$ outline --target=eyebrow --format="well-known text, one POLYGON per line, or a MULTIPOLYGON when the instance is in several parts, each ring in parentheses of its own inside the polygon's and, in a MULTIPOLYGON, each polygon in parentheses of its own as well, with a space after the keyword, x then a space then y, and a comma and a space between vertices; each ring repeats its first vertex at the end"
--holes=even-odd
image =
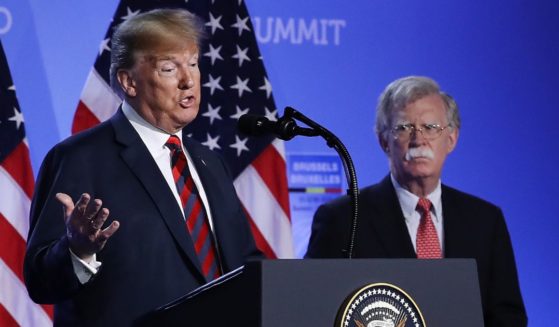
MULTIPOLYGON (((166 55, 158 56, 155 55, 151 56, 151 58, 156 61, 174 60, 178 60, 178 58, 174 56, 166 55)), ((193 59, 198 60, 199 58, 199 54, 197 53, 195 54, 189 58, 187 59, 191 60, 193 59)))
POLYGON ((172 60, 176 59, 175 57, 166 55, 164 56, 153 56, 152 58, 156 61, 172 60))

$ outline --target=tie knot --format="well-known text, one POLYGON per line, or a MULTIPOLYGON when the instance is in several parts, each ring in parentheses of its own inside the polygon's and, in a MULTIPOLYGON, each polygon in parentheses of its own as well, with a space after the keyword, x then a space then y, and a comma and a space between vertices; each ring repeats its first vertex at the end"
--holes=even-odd
POLYGON ((432 205, 430 201, 426 198, 420 198, 417 205, 417 210, 421 212, 421 213, 425 213, 430 212, 431 206, 432 205))
POLYGON ((178 136, 174 135, 171 135, 165 144, 171 151, 173 153, 182 151, 181 150, 181 142, 178 136))

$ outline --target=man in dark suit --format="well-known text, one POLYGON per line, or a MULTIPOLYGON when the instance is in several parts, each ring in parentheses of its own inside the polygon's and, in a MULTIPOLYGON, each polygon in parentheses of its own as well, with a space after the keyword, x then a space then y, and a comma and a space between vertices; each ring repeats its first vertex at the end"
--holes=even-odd
MULTIPOLYGON (((377 184, 364 188, 359 194, 359 218, 353 254, 357 258, 475 258, 477 263, 485 326, 527 326, 527 318, 519 287, 513 250, 502 211, 493 204, 442 184, 440 180, 444 161, 456 145, 459 133, 460 121, 457 105, 451 97, 441 91, 436 82, 428 78, 411 76, 399 79, 389 84, 379 98, 375 129, 380 144, 389 159, 390 174, 377 184)), ((315 258, 329 258, 340 257, 348 244, 348 235, 344 232, 350 229, 350 198, 344 196, 322 206, 317 210, 313 221, 312 232, 306 257, 315 258)))
POLYGON ((200 102, 199 40, 203 32, 203 26, 196 17, 187 11, 166 9, 148 12, 129 19, 119 26, 112 38, 111 83, 116 92, 124 96, 123 104, 112 118, 96 127, 65 140, 51 150, 42 164, 31 209, 31 227, 24 267, 25 281, 31 298, 38 303, 55 303, 54 324, 60 326, 128 326, 152 310, 243 264, 248 257, 259 255, 225 164, 217 155, 182 134, 182 129, 196 117, 200 102))

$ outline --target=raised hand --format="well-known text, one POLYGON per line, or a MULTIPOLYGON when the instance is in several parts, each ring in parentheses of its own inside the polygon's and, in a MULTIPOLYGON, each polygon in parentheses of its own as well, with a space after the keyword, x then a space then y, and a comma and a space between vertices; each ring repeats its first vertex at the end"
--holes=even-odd
POLYGON ((89 262, 94 254, 102 250, 109 238, 118 230, 120 223, 115 220, 106 229, 101 229, 109 214, 108 208, 102 208, 102 201, 98 199, 91 200, 91 196, 86 193, 82 194, 78 201, 74 204, 72 198, 68 195, 64 193, 56 193, 57 200, 62 203, 64 212, 64 217, 66 228, 66 232, 69 242, 70 249, 79 257, 87 262, 89 262))

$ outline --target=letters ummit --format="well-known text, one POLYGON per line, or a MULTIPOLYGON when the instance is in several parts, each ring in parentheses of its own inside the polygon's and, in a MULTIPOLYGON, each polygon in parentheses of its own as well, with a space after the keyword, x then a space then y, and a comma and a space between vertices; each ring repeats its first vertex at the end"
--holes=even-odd
POLYGON ((331 45, 338 46, 341 42, 341 29, 346 27, 346 21, 342 19, 314 19, 269 17, 265 18, 257 17, 253 17, 252 20, 257 40, 260 44, 273 43, 288 42, 292 44, 299 44, 308 43, 316 45, 331 45))

